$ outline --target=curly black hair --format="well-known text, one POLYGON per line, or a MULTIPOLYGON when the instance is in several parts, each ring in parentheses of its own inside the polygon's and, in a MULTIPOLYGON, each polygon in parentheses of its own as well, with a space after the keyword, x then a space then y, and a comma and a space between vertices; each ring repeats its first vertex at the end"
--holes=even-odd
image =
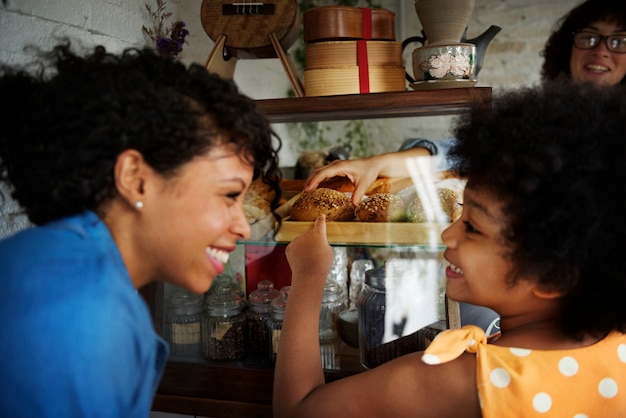
POLYGON ((281 175, 278 163, 278 152, 282 144, 265 117, 256 110, 255 102, 241 93, 233 82, 209 73, 202 65, 194 64, 187 67, 181 63, 161 56, 151 49, 128 49, 117 55, 108 52, 100 45, 84 56, 74 53, 68 41, 43 54, 43 63, 51 64, 32 74, 23 69, 4 66, 0 72, 0 95, 5 104, 0 120, 0 178, 12 186, 12 195, 24 209, 31 222, 38 225, 88 209, 97 212, 103 203, 116 195, 113 170, 117 156, 126 149, 137 149, 153 169, 164 176, 173 176, 183 164, 225 142, 233 143, 253 165, 255 179, 259 176, 275 190, 274 209, 279 201, 281 175))
POLYGON ((521 277, 534 277, 543 288, 562 292, 562 326, 566 333, 575 338, 588 332, 599 336, 613 330, 626 331, 626 283, 622 263, 625 256, 626 225, 621 194, 626 183, 626 139, 623 134, 626 117, 626 97, 620 89, 598 88, 585 83, 572 89, 570 83, 553 82, 543 86, 510 91, 494 98, 491 109, 475 108, 470 115, 456 121, 455 127, 457 143, 449 152, 455 167, 461 175, 468 177, 467 187, 480 187, 493 193, 502 203, 507 225, 503 232, 503 242, 511 249, 509 255, 517 281, 521 277))
MULTIPOLYGON (((551 81, 563 78, 567 79, 571 78, 570 63, 574 34, 594 22, 599 21, 605 21, 615 23, 622 26, 626 24, 626 0, 587 0, 562 17, 557 24, 557 29, 552 32, 541 54, 544 58, 541 73, 542 80, 551 81)), ((626 76, 621 81, 621 85, 626 85, 626 76)))

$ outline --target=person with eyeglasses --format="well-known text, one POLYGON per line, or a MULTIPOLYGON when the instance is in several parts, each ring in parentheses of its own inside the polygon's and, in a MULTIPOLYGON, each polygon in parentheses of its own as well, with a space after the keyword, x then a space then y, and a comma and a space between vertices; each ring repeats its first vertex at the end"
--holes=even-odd
POLYGON ((569 79, 575 83, 588 82, 603 86, 626 85, 626 1, 608 0, 588 0, 573 9, 560 19, 558 28, 551 34, 542 53, 544 60, 541 72, 542 81, 550 81, 558 79, 569 79))

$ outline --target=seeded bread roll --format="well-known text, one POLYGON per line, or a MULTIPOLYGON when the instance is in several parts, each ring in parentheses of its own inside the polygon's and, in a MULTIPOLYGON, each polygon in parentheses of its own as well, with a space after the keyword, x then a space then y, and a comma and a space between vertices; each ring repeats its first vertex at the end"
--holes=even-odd
POLYGON ((357 220, 364 222, 398 222, 405 220, 405 208, 402 199, 397 195, 390 193, 375 193, 363 200, 356 208, 355 213, 357 220))
POLYGON ((348 221, 354 219, 354 206, 349 198, 343 193, 332 189, 324 188, 319 188, 312 191, 303 193, 292 205, 290 215, 290 220, 297 221, 314 221, 319 214, 326 214, 326 221, 348 221))
MULTIPOLYGON (((447 217, 447 221, 454 221, 460 216, 461 210, 461 197, 457 191, 446 187, 437 187, 438 202, 439 202, 441 208, 447 217)), ((427 216, 421 199, 416 194, 408 205, 407 210, 407 220, 411 222, 420 223, 427 222, 427 216)))

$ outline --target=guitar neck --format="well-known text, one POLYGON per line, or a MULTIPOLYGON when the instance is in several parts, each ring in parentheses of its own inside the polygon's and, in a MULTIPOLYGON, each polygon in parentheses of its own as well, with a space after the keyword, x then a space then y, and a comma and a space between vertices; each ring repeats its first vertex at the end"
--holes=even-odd
POLYGON ((295 41, 300 30, 300 17, 297 0, 275 0, 267 2, 249 1, 235 1, 203 0, 201 12, 201 20, 206 33, 214 41, 222 37, 226 38, 225 45, 235 56, 237 50, 244 51, 259 58, 276 57, 269 34, 274 34, 284 48, 288 49, 295 41))

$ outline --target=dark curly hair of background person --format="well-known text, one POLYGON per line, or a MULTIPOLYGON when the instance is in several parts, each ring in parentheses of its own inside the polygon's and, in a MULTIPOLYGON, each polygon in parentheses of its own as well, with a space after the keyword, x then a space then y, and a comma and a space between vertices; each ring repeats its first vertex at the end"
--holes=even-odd
MULTIPOLYGON (((541 54, 544 58, 541 73, 542 80, 551 81, 571 77, 570 62, 574 33, 584 28, 593 22, 606 20, 622 26, 626 25, 626 1, 620 0, 588 0, 573 9, 558 22, 558 28, 551 34, 541 54)), ((626 77, 621 80, 621 85, 626 85, 626 77)))
POLYGON ((455 127, 458 143, 449 153, 461 175, 469 175, 468 186, 483 185, 501 200, 510 223, 503 234, 505 243, 511 246, 510 258, 517 278, 532 274, 545 289, 563 291, 563 327, 571 337, 579 337, 585 332, 600 335, 612 330, 626 331, 626 281, 623 270, 625 255, 626 226, 622 194, 626 179, 626 138, 623 133, 626 116, 626 96, 617 89, 598 89, 591 85, 581 85, 576 89, 565 83, 548 83, 543 90, 530 88, 509 92, 493 99, 493 111, 478 107, 471 112, 471 119, 458 119, 455 127))
POLYGON ((100 204, 116 195, 113 169, 118 154, 127 149, 137 149, 154 170, 165 176, 174 175, 180 166, 225 140, 216 129, 226 130, 230 135, 225 141, 233 143, 254 163, 255 178, 260 175, 276 192, 274 209, 280 198, 280 173, 277 154, 281 144, 265 117, 256 110, 254 101, 240 93, 234 83, 207 72, 205 68, 197 64, 186 67, 181 63, 161 57, 151 50, 129 49, 118 55, 110 54, 102 47, 97 47, 87 56, 77 56, 67 42, 42 55, 45 63, 52 64, 33 75, 24 70, 5 67, 0 72, 0 96, 6 105, 0 116, 0 175, 13 185, 12 195, 24 209, 32 223, 40 224, 89 209, 97 212, 100 204), (212 123, 207 124, 207 113, 212 123))

